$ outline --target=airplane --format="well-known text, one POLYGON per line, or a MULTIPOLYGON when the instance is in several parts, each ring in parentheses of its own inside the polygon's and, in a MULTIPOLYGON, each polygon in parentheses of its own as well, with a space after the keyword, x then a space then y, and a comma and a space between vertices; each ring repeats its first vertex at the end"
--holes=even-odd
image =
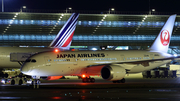
POLYGON ((113 50, 93 51, 65 51, 53 52, 53 51, 38 53, 27 59, 30 60, 34 60, 34 62, 26 62, 22 65, 21 70, 22 73, 36 77, 51 76, 81 76, 82 78, 82 82, 95 82, 95 79, 90 77, 90 76, 101 75, 101 76, 104 80, 113 81, 113 83, 125 83, 125 79, 124 78, 126 74, 137 73, 153 69, 164 64, 171 62, 175 57, 172 55, 167 53, 174 24, 176 18, 176 14, 170 16, 151 46, 148 50, 128 50, 124 51, 120 50, 111 51, 113 50))
MULTIPOLYGON (((70 48, 70 47, 74 33, 76 26, 79 15, 79 13, 73 13, 68 20, 61 29, 57 35, 54 39, 50 44, 49 47, 38 48, 36 47, 0 47, 0 67, 1 69, 6 68, 18 68, 20 69, 19 61, 11 62, 11 60, 14 61, 11 58, 11 54, 15 53, 14 54, 15 56, 13 57, 18 57, 19 54, 20 62, 22 61, 20 60, 26 60, 29 56, 34 54, 38 52, 46 51, 50 51, 69 50, 70 48)), ((14 59, 16 60, 16 58, 14 59)))

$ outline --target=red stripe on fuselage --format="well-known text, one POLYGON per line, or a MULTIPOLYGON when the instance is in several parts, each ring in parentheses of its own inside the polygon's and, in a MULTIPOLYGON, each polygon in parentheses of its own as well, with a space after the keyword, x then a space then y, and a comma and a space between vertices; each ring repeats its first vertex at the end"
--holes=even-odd
POLYGON ((64 44, 64 45, 61 46, 63 47, 67 47, 72 40, 74 32, 73 30, 73 32, 64 44))

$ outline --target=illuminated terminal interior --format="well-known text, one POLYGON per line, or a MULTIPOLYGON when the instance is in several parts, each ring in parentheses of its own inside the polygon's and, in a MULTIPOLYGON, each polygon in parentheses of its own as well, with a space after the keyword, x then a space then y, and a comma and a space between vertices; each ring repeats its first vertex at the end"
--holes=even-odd
MULTIPOLYGON (((78 50, 79 49, 86 49, 93 50, 93 48, 98 50, 101 49, 101 46, 106 46, 107 49, 119 50, 120 49, 147 49, 147 47, 151 45, 169 16, 170 15, 166 15, 160 14, 162 15, 144 14, 113 14, 84 14, 84 13, 79 15, 78 21, 74 35, 71 47, 75 49, 79 46, 78 50), (112 46, 114 48, 109 48, 108 46, 112 46)), ((66 22, 72 13, 39 13, 17 12, 1 12, 0 15, 0 46, 10 46, 33 47, 33 46, 40 47, 47 47, 50 43, 55 37, 61 28, 66 22)), ((180 36, 179 32, 180 22, 179 16, 177 16, 175 23, 170 45, 173 49, 172 50, 177 52, 179 48, 180 42, 180 36)))

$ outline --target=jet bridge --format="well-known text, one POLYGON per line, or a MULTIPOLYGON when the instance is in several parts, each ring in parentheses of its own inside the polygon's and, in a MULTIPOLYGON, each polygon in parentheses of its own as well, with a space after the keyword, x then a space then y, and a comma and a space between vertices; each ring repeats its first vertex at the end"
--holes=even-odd
POLYGON ((23 65, 21 64, 27 60, 25 59, 27 59, 31 56, 35 54, 36 53, 10 53, 10 61, 13 62, 17 62, 21 65, 23 65))

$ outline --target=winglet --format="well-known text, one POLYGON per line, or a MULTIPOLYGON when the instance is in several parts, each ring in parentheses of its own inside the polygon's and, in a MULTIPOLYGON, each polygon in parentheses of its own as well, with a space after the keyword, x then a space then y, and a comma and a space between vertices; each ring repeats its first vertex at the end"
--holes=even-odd
POLYGON ((73 13, 66 23, 64 25, 61 30, 60 30, 58 34, 55 38, 51 43, 49 46, 50 47, 54 47, 59 48, 63 50, 69 50, 70 48, 70 47, 74 33, 76 26, 79 15, 79 13, 73 13))
POLYGON ((168 51, 169 43, 170 45, 170 39, 172 34, 173 26, 174 28, 174 23, 176 18, 176 14, 170 16, 161 30, 159 34, 156 38, 154 42, 150 48, 151 51, 166 52, 168 51))

